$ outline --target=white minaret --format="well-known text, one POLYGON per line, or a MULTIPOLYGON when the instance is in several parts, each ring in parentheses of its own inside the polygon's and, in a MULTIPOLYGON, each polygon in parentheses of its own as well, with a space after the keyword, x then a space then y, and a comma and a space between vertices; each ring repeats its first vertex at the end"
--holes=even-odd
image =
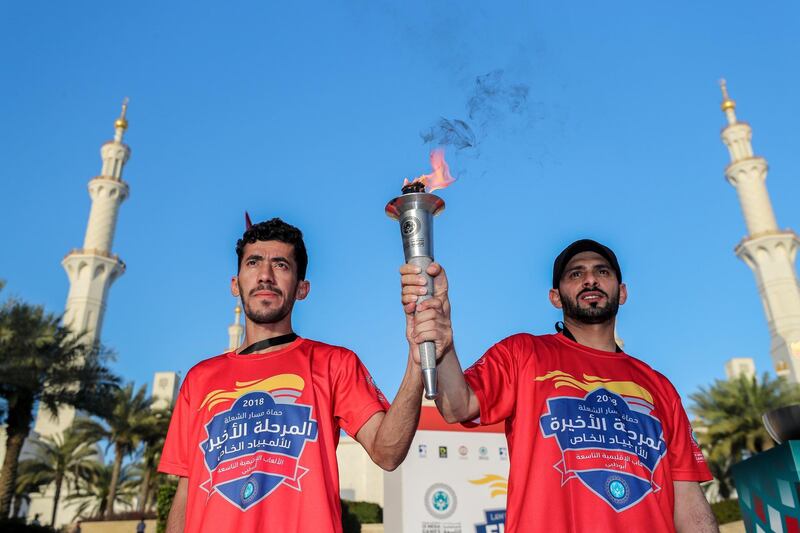
POLYGON ((771 354, 776 372, 794 382, 800 382, 800 294, 794 262, 800 240, 792 230, 779 230, 765 184, 768 166, 764 158, 753 155, 751 140, 752 130, 747 123, 738 121, 735 114, 735 102, 729 97, 725 81, 721 80, 723 98, 722 109, 726 115, 728 124, 722 131, 721 136, 730 153, 731 161, 725 170, 726 179, 736 188, 749 234, 735 248, 736 255, 744 261, 754 272, 759 292, 763 303, 771 337, 771 354))
POLYGON ((242 310, 240 304, 237 304, 235 308, 235 319, 233 324, 228 327, 229 341, 228 349, 232 351, 237 349, 241 343, 243 331, 243 327, 240 319, 242 310))
MULTIPOLYGON (((111 251, 119 208, 130 192, 128 185, 122 178, 123 169, 131 153, 130 148, 121 141, 128 125, 126 118, 127 97, 122 106, 121 116, 115 121, 115 137, 101 146, 102 169, 100 175, 90 180, 88 188, 92 203, 83 248, 70 251, 63 260, 62 264, 69 278, 70 286, 63 321, 74 333, 84 332, 86 342, 94 342, 99 340, 108 292, 111 285, 125 270, 125 263, 111 251)), ((47 409, 39 410, 34 430, 41 435, 48 435, 60 432, 71 424, 74 417, 74 411, 70 409, 60 409, 57 421, 47 409)))

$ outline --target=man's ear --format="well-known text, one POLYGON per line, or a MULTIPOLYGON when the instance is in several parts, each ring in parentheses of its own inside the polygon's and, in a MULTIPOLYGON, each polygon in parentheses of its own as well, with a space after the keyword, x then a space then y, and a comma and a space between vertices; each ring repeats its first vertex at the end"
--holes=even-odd
POLYGON ((622 305, 626 302, 628 294, 627 291, 627 287, 624 283, 620 283, 619 292, 619 304, 622 305))
POLYGON ((310 282, 307 280, 301 280, 298 284, 295 294, 295 300, 301 300, 305 299, 308 295, 310 291, 310 282))
POLYGON ((231 279, 231 294, 235 297, 240 297, 240 294, 238 282, 238 276, 233 276, 231 279))
POLYGON ((558 289, 552 289, 552 287, 549 291, 549 299, 552 305, 556 308, 560 309, 563 307, 558 289))

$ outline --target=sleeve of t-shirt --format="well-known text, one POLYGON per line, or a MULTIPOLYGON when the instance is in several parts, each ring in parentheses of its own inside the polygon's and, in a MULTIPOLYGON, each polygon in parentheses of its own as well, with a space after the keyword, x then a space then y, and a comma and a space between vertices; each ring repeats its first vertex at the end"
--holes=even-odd
POLYGON ((672 418, 669 428, 671 432, 667 437, 668 447, 667 451, 671 466, 672 476, 675 481, 696 481, 701 482, 713 479, 702 452, 694 436, 692 429, 678 393, 671 387, 673 395, 672 405, 668 416, 672 418))
POLYGON ((478 422, 482 425, 488 425, 500 422, 511 416, 514 410, 514 400, 516 388, 517 367, 515 358, 513 354, 513 342, 511 337, 492 346, 486 353, 464 372, 465 380, 478 399, 480 410, 478 422))
POLYGON ((345 350, 339 360, 338 367, 335 372, 333 408, 335 417, 340 427, 346 431, 351 437, 355 436, 367 420, 378 412, 384 412, 388 410, 389 404, 382 392, 377 387, 372 377, 356 355, 352 352, 345 350))
POLYGON ((175 403, 164 446, 158 468, 159 472, 185 477, 189 477, 189 464, 188 460, 190 451, 189 436, 191 424, 191 411, 187 392, 189 377, 188 375, 181 388, 175 403))

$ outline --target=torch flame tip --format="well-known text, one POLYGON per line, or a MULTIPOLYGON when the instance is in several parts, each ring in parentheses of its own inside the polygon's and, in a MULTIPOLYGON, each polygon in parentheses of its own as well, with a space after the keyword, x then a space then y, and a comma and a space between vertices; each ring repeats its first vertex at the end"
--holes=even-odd
POLYGON ((451 174, 447 163, 444 156, 445 152, 443 148, 436 148, 430 151, 430 158, 432 169, 431 174, 424 174, 412 180, 404 179, 403 186, 403 190, 417 183, 422 183, 424 187, 423 191, 412 191, 415 192, 432 192, 436 190, 445 188, 457 180, 451 174))

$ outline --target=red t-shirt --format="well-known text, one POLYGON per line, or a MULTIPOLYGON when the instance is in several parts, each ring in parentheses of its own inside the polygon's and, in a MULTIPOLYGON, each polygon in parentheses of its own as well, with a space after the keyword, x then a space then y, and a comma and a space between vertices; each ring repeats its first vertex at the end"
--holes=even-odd
POLYGON ((353 437, 371 416, 388 408, 388 403, 357 356, 350 350, 300 338, 283 349, 265 354, 241 355, 231 352, 201 362, 189 371, 178 395, 158 471, 189 478, 185 532, 243 533, 265 531, 328 533, 342 531, 338 468, 336 454, 340 428, 353 437))
POLYGON ((679 396, 670 382, 648 365, 623 353, 602 352, 573 342, 562 335, 535 336, 520 333, 498 343, 465 372, 465 378, 479 400, 481 424, 505 422, 510 458, 510 469, 506 531, 510 533, 537 531, 560 532, 614 532, 625 531, 674 532, 674 481, 705 481, 712 478, 694 437, 679 396))

